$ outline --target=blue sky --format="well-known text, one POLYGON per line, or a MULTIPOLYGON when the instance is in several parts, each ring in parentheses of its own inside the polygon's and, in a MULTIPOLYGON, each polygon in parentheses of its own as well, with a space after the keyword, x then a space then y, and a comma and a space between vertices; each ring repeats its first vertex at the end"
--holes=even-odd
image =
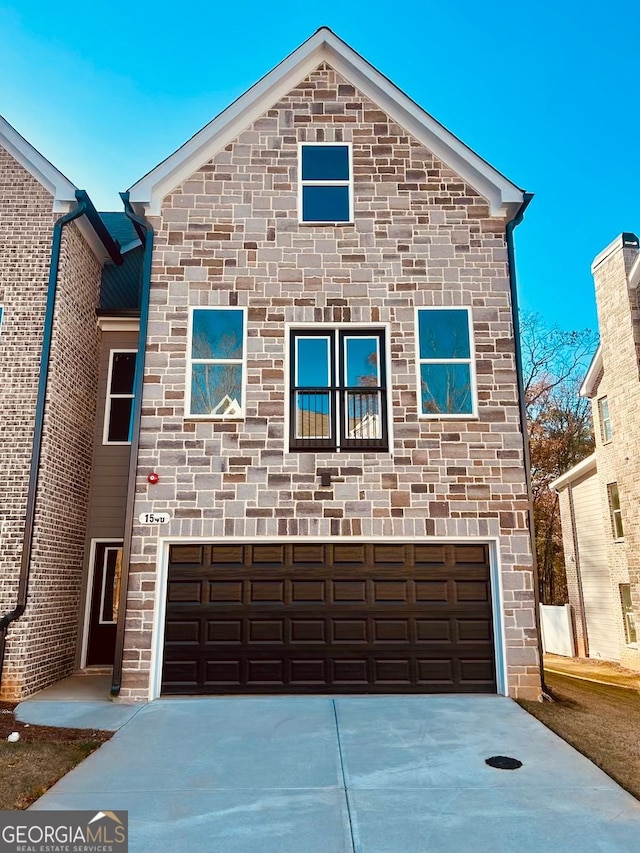
POLYGON ((329 26, 443 124, 509 178, 536 195, 516 236, 521 305, 565 329, 595 327, 596 317, 590 266, 593 257, 621 231, 640 231, 640 170, 638 166, 637 45, 640 11, 638 0, 620 0, 610 5, 592 0, 514 0, 384 3, 370 2, 291 4, 201 2, 134 4, 120 0, 56 4, 39 0, 0 0, 0 113, 72 181, 89 192, 99 209, 119 209, 118 190, 125 189, 162 160, 323 24, 329 26))

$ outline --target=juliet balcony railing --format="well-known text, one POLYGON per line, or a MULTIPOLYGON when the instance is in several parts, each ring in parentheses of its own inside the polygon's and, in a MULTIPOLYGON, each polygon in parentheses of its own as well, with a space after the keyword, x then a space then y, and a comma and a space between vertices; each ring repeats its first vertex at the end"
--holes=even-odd
POLYGON ((356 388, 352 387, 296 387, 291 390, 290 447, 296 450, 340 450, 351 449, 384 451, 388 449, 387 405, 386 389, 379 387, 356 388))

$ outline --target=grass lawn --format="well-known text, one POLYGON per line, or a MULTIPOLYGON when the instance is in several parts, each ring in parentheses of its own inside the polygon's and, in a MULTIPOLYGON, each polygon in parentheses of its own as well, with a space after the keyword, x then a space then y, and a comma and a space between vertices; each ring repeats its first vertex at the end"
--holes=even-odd
POLYGON ((640 692, 615 686, 588 682, 546 672, 545 679, 547 688, 555 701, 542 703, 527 701, 519 702, 525 709, 597 765, 629 792, 640 800, 640 740, 638 736, 638 721, 640 717, 640 692))
POLYGON ((103 743, 111 737, 112 732, 57 728, 24 724, 16 721, 13 712, 15 705, 11 703, 0 703, 0 810, 26 809, 53 784, 103 743), (13 743, 7 742, 7 736, 15 730, 20 734, 20 741, 13 743))

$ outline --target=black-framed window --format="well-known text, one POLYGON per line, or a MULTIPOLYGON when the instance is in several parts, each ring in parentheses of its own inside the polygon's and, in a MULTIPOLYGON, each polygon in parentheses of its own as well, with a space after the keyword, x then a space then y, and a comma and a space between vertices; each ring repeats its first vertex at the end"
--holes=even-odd
POLYGON ((105 404, 105 417, 103 437, 103 444, 130 444, 131 439, 135 370, 137 355, 137 350, 111 350, 110 355, 107 383, 107 394, 105 404))
POLYGON ((299 220, 304 223, 345 223, 353 221, 353 187, 351 157, 351 147, 347 144, 318 143, 308 144, 300 144, 299 155, 299 220))
POLYGON ((385 340, 383 330, 307 329, 291 331, 290 370, 290 445, 292 450, 388 450, 388 438, 385 340))

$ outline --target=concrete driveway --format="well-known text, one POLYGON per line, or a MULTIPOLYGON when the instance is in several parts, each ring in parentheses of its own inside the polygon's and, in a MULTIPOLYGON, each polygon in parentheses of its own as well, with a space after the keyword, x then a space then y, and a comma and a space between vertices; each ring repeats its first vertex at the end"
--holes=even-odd
POLYGON ((619 853, 640 849, 640 803, 509 699, 485 696, 405 697, 197 698, 158 700, 138 710, 103 747, 65 777, 32 807, 38 809, 129 810, 130 853, 430 853, 619 853), (485 765, 485 758, 496 755, 515 757, 524 763, 519 770, 498 770, 485 765))

